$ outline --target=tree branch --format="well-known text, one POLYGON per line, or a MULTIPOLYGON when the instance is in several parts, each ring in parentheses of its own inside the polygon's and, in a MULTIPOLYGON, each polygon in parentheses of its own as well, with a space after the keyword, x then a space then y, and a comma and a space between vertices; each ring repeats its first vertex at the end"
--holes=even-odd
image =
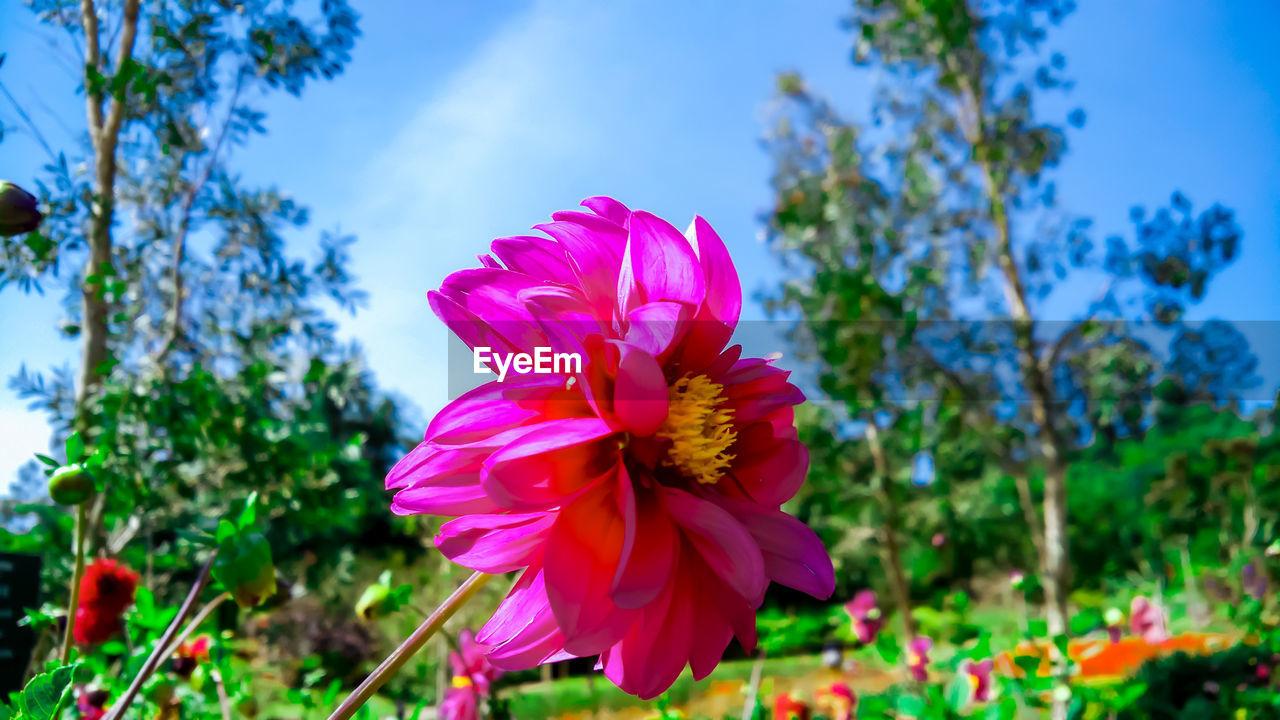
POLYGON ((156 364, 162 366, 180 338, 184 299, 184 275, 180 269, 185 257, 185 244, 190 230, 195 202, 199 193, 207 183, 217 163, 218 156, 228 134, 237 101, 243 87, 245 73, 241 69, 236 76, 236 83, 225 117, 206 164, 184 196, 177 235, 175 236, 171 271, 173 286, 173 295, 170 330, 156 358, 156 364))

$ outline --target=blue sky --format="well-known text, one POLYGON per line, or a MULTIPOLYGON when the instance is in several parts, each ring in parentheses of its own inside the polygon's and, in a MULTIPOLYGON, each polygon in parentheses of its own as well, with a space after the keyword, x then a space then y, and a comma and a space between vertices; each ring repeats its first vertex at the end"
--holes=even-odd
MULTIPOLYGON (((240 151, 234 162, 248 179, 277 185, 311 207, 314 231, 336 227, 356 235, 355 268, 371 306, 343 324, 344 335, 360 341, 379 380, 430 413, 445 401, 444 330, 428 311, 424 294, 452 270, 470 265, 492 237, 515 234, 592 194, 609 194, 684 224, 695 212, 709 218, 729 245, 748 290, 764 287, 779 276, 760 238, 759 212, 770 205, 768 156, 759 148, 777 71, 798 69, 849 116, 864 119, 870 76, 849 66, 844 2, 514 2, 457 3, 380 0, 358 3, 363 34, 348 70, 333 82, 308 87, 301 99, 274 97, 265 102, 271 134, 240 151)), ((1243 257, 1218 277, 1194 317, 1280 321, 1280 59, 1271 36, 1280 24, 1280 5, 1264 1, 1219 3, 1136 0, 1087 3, 1050 37, 1049 47, 1064 52, 1077 87, 1068 100, 1089 114, 1059 175, 1062 205, 1095 220, 1099 234, 1127 231, 1130 205, 1161 205, 1178 188, 1200 207, 1219 200, 1235 210, 1245 233, 1243 257)), ((72 147, 83 124, 83 102, 74 96, 73 62, 55 59, 31 14, 15 2, 0 6, 0 78, 60 147, 72 147)), ((0 295, 0 374, 8 379, 23 362, 38 370, 71 361, 79 348, 54 333, 58 297, 23 296, 11 288, 0 295)), ((48 439, 42 420, 5 388, 0 389, 0 485, 48 439)), ((12 131, 0 145, 0 175, 24 184, 38 172, 44 156, 28 135, 12 131)), ((1065 316, 1094 292, 1083 284, 1053 305, 1065 316)), ((0 116, 8 127, 18 122, 10 106, 0 98, 0 116)))

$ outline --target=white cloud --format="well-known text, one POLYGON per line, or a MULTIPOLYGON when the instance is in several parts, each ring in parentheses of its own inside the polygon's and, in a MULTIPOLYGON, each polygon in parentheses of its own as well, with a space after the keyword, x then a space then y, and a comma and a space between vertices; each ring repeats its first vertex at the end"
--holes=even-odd
POLYGON ((614 89, 598 87, 599 66, 592 66, 593 44, 613 21, 601 4, 542 3, 503 25, 435 94, 422 100, 421 106, 360 173, 362 192, 347 215, 361 241, 355 269, 370 294, 370 307, 353 320, 343 323, 346 335, 360 339, 381 384, 402 391, 429 412, 445 403, 445 330, 429 309, 424 295, 454 269, 476 265, 475 255, 486 250, 490 238, 513 234, 546 217, 547 209, 571 206, 581 198, 563 196, 565 175, 589 160, 594 146, 600 143, 598 124, 583 116, 581 93, 597 94, 604 103, 614 89))

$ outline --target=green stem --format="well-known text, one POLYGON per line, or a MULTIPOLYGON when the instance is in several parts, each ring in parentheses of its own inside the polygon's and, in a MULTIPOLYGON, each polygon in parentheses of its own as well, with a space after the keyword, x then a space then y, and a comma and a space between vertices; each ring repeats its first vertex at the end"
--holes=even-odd
POLYGON ((86 530, 86 515, 85 506, 83 502, 77 506, 77 514, 75 524, 75 543, 74 547, 75 563, 70 588, 70 597, 64 636, 60 656, 60 662, 64 665, 69 662, 73 643, 75 619, 79 601, 80 586, 85 568, 84 549, 86 530))
POLYGON ((330 716, 328 720, 348 720, 414 655, 423 647, 426 643, 492 576, 481 572, 475 572, 442 604, 349 695, 330 716))

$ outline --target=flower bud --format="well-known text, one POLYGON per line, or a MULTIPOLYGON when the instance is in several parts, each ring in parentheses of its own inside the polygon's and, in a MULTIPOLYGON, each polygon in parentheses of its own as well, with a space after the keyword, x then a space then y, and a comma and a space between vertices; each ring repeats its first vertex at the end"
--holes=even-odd
POLYGON ((92 496, 95 488, 92 478, 82 464, 77 463, 60 467, 53 473, 48 482, 48 493, 55 503, 71 506, 77 506, 83 503, 92 496))
POLYGON ((1107 626, 1118 626, 1123 624, 1125 619, 1125 615, 1123 611, 1118 608, 1110 607, 1104 612, 1104 621, 1107 626))
POLYGON ((378 582, 368 586, 358 600, 355 606, 356 614, 367 622, 388 614, 387 600, 391 589, 387 584, 378 582))
POLYGON ((38 199, 22 188, 7 181, 0 181, 0 236, 10 236, 28 233, 38 228, 43 216, 38 209, 38 199))
POLYGON ((277 588, 275 571, 269 544, 261 533, 252 532, 229 538, 220 544, 220 552, 213 566, 212 575, 232 596, 242 608, 254 608, 276 592, 277 588))
POLYGON ((246 696, 237 701, 235 708, 241 716, 251 720, 259 715, 259 705, 257 700, 251 696, 246 696))

